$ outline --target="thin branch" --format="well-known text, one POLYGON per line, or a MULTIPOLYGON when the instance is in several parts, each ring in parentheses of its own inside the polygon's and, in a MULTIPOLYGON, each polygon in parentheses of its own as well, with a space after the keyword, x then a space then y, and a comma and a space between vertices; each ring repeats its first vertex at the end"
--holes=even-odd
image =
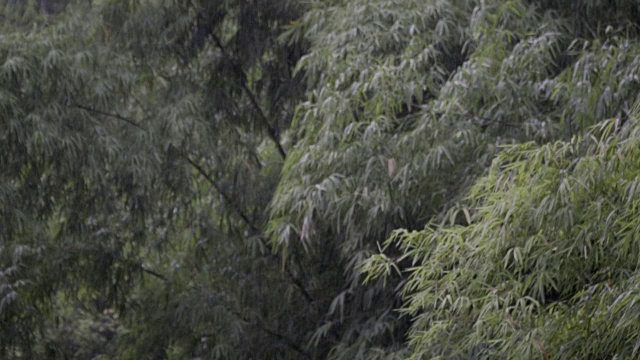
POLYGON ((241 77, 241 87, 248 97, 252 106, 258 115, 260 120, 267 130, 267 134, 277 147, 279 153, 283 160, 286 159, 286 153, 279 139, 278 133, 276 131, 272 126, 258 102, 256 97, 249 87, 247 86, 244 72, 239 67, 228 53, 225 46, 223 45, 221 41, 215 34, 210 34, 216 45, 221 51, 224 58, 233 63, 236 75, 241 77))
POLYGON ((503 121, 486 118, 480 116, 474 115, 466 111, 463 115, 467 117, 470 121, 471 120, 479 121, 487 123, 494 123, 503 125, 511 127, 518 127, 522 126, 519 124, 503 121))
MULTIPOLYGON (((255 326, 262 330, 271 336, 276 338, 284 342, 288 346, 305 357, 310 359, 311 357, 309 353, 299 346, 297 344, 294 340, 289 337, 269 328, 261 323, 259 319, 251 320, 244 315, 226 305, 222 306, 239 319, 255 326)), ((205 335, 203 336, 214 336, 212 335, 205 335)))
MULTIPOLYGON (((465 113, 459 114, 464 117, 468 120, 472 121, 488 123, 492 123, 504 125, 510 127, 521 127, 521 124, 491 119, 475 115, 467 111, 463 112, 465 113)), ((435 112, 434 115, 440 117, 446 114, 442 112, 435 112)))
POLYGON ((264 113, 258 103, 254 95, 248 88, 248 87, 244 81, 242 81, 242 86, 249 98, 254 108, 258 114, 261 120, 265 125, 267 129, 267 133, 272 140, 276 146, 283 160, 286 159, 286 153, 279 140, 278 135, 275 130, 270 124, 264 113))
POLYGON ((138 124, 133 120, 116 113, 110 113, 82 105, 76 104, 75 103, 74 107, 87 111, 91 113, 97 114, 118 119, 127 123, 130 125, 142 130, 146 129, 142 126, 138 124))
POLYGON ((255 324, 264 331, 272 336, 277 338, 282 341, 283 341, 291 348, 303 355, 307 358, 311 358, 310 354, 300 347, 293 341, 289 338, 266 327, 258 323, 255 324))
MULTIPOLYGON (((198 163, 193 160, 186 154, 181 153, 181 156, 205 178, 216 190, 223 198, 226 203, 228 203, 243 221, 254 233, 260 233, 257 227, 244 212, 221 187, 198 163)), ((141 130, 145 130, 145 128, 138 124, 133 120, 118 114, 110 113, 75 103, 75 107, 89 112, 118 119, 141 130)), ((287 275, 293 283, 300 291, 306 300, 310 303, 314 302, 313 298, 305 288, 300 279, 295 277, 289 267, 285 263, 285 271, 287 275)), ((162 275, 151 270, 143 268, 143 271, 160 279, 167 280, 162 275)), ((264 246, 271 249, 267 241, 264 237, 260 236, 260 240, 264 246)), ((283 149, 279 146, 280 152, 284 159, 286 155, 283 149)), ((277 258, 271 251, 271 256, 277 258)))
POLYGON ((246 225, 250 227, 253 232, 258 232, 257 228, 249 218, 222 188, 198 163, 193 160, 186 154, 181 154, 181 156, 202 176, 207 180, 223 198, 225 202, 229 204, 233 209, 240 217, 246 225))
POLYGON ((141 266, 141 270, 146 273, 161 280, 165 282, 167 282, 167 278, 163 275, 151 269, 141 266))
MULTIPOLYGON (((231 207, 248 227, 256 234, 261 234, 258 228, 245 213, 222 188, 202 166, 189 157, 187 154, 181 153, 180 155, 202 176, 217 190, 226 203, 230 205, 231 207)), ((306 289, 301 280, 295 277, 289 266, 285 263, 284 269, 288 277, 299 290, 308 302, 310 303, 314 302, 314 299, 306 289)), ((269 241, 261 235, 258 238, 266 248, 270 249, 270 257, 276 260, 279 260, 278 256, 273 253, 273 248, 269 245, 269 241)))
POLYGON ((309 293, 304 286, 300 280, 300 279, 296 278, 291 271, 288 265, 285 262, 285 271, 290 280, 294 283, 301 293, 305 298, 308 303, 312 303, 315 301, 314 299, 309 293))
POLYGON ((519 124, 503 121, 484 118, 477 116, 473 116, 470 120, 475 120, 483 122, 493 123, 503 125, 510 127, 521 127, 521 124, 519 124))

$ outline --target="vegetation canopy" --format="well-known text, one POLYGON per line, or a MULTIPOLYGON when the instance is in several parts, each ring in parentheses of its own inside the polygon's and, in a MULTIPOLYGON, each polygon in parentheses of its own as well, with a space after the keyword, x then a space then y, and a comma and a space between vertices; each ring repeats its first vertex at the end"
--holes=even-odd
POLYGON ((226 0, 0 0, 0 358, 14 359, 542 359, 638 357, 638 268, 640 109, 640 6, 633 1, 459 0, 226 0))

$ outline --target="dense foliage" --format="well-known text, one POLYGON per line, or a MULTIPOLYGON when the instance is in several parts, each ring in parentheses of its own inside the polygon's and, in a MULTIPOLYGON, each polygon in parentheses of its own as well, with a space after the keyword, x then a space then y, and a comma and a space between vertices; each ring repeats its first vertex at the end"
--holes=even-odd
POLYGON ((200 359, 553 358, 635 358, 638 352, 637 258, 639 138, 640 5, 632 1, 418 0, 250 0, 209 1, 205 0, 0 0, 0 343, 0 357, 12 359, 200 359))
MULTIPOLYGON (((406 256, 422 264, 413 269, 402 291, 408 300, 403 311, 415 316, 411 340, 414 358, 441 356, 449 358, 492 358, 500 355, 509 358, 636 358, 638 350, 635 335, 638 331, 637 284, 638 252, 637 229, 638 143, 638 108, 620 136, 611 136, 615 128, 615 119, 606 122, 585 137, 576 137, 570 142, 557 142, 540 147, 528 143, 507 148, 494 161, 488 175, 479 180, 469 193, 468 225, 432 226, 420 232, 398 232, 390 241, 399 240, 406 256)), ((382 270, 390 264, 384 259, 377 259, 382 270)))
MULTIPOLYGON (((202 4, 136 3, 113 1, 94 5, 68 4, 68 12, 55 19, 39 13, 15 18, 16 28, 30 22, 34 26, 2 35, 2 163, 2 300, 0 349, 14 357, 92 358, 101 352, 117 358, 181 358, 191 356, 246 357, 253 353, 276 357, 303 342, 291 328, 297 319, 288 317, 287 308, 300 297, 296 292, 288 302, 280 297, 300 286, 295 274, 280 271, 282 266, 261 234, 267 206, 285 154, 276 129, 287 127, 299 89, 289 70, 300 52, 299 44, 284 46, 274 40, 281 22, 296 16, 296 7, 270 2, 257 8, 243 2, 215 5, 205 0, 202 4), (246 16, 263 25, 238 27, 246 16)), ((8 15, 18 11, 20 4, 7 3, 8 15)))

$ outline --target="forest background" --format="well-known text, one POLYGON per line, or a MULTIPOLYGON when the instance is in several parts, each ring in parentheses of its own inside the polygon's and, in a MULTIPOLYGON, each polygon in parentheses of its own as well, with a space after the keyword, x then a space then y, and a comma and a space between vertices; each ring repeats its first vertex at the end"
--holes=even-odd
POLYGON ((637 359, 640 348, 640 100, 640 3, 629 0, 219 0, 0 0, 0 359, 637 359))

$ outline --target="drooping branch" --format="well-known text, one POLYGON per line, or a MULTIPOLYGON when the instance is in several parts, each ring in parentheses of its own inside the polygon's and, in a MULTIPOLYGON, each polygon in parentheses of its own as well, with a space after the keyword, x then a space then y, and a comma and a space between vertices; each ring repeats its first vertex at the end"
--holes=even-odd
POLYGON ((259 232, 256 226, 238 205, 227 193, 210 174, 201 167, 201 165, 196 162, 192 159, 186 154, 180 154, 200 175, 204 177, 207 181, 222 197, 227 204, 231 206, 233 210, 237 213, 246 225, 250 227, 253 232, 259 232))
MULTIPOLYGON (((223 305, 224 308, 236 317, 241 320, 255 326, 269 335, 283 342, 288 346, 300 354, 305 358, 310 359, 311 355, 297 344, 293 339, 270 328, 265 325, 258 319, 252 320, 246 316, 235 310, 230 308, 229 306, 223 305)), ((210 336, 205 334, 202 336, 210 336)))
POLYGON ((132 126, 145 131, 145 128, 134 121, 133 120, 116 113, 111 113, 96 109, 83 105, 75 104, 73 106, 79 109, 92 113, 108 117, 111 117, 125 122, 132 126))
POLYGON ((163 282, 167 282, 167 278, 163 275, 155 271, 144 266, 142 266, 140 267, 143 272, 148 274, 154 277, 163 281, 163 282))
POLYGON ((280 141, 278 133, 271 125, 268 119, 258 101, 255 95, 247 85, 244 72, 228 53, 225 46, 223 45, 221 41, 216 35, 212 33, 211 36, 217 46, 220 50, 224 59, 232 63, 232 67, 237 75, 241 79, 240 83, 242 89, 248 97, 250 102, 260 121, 267 131, 269 137, 275 145, 279 153, 283 160, 286 159, 286 153, 280 141))
MULTIPOLYGON (((180 153, 181 157, 185 159, 200 175, 204 177, 207 181, 222 197, 227 204, 231 206, 234 211, 251 230, 254 234, 259 234, 260 232, 254 222, 250 220, 249 216, 244 212, 232 198, 208 172, 199 164, 192 159, 188 154, 180 153)), ((74 107, 96 114, 114 118, 122 121, 141 130, 146 129, 131 119, 118 114, 106 112, 83 105, 76 104, 74 107)), ((284 270, 290 280, 299 290, 305 299, 310 303, 314 302, 313 298, 302 283, 302 281, 295 276, 287 264, 285 264, 284 270)), ((167 280, 163 276, 148 269, 143 269, 143 271, 162 280, 167 280)), ((267 239, 259 235, 259 239, 266 248, 272 249, 267 239)), ((270 251, 271 257, 278 259, 274 252, 270 251)), ((285 155, 282 149, 283 160, 285 155)))
MULTIPOLYGON (((509 127, 517 128, 522 126, 522 124, 505 121, 493 119, 488 118, 473 114, 467 111, 466 111, 459 115, 464 117, 463 119, 470 121, 476 122, 481 124, 479 125, 486 125, 490 123, 502 125, 509 127)), ((435 112, 434 115, 440 117, 445 114, 442 112, 435 112)))
POLYGON ((264 113, 258 103, 254 95, 247 86, 245 81, 242 81, 242 87, 245 91, 249 98, 251 103, 258 115, 261 120, 265 125, 268 135, 272 140, 276 146, 280 155, 284 161, 286 158, 286 153, 279 140, 279 137, 276 131, 270 124, 264 113))
POLYGON ((255 325, 273 337, 285 342, 288 346, 296 351, 301 354, 305 356, 305 358, 311 358, 310 354, 303 349, 299 346, 292 340, 288 337, 272 330, 265 326, 261 324, 256 322, 255 325))
MULTIPOLYGON (((255 234, 259 235, 258 238, 264 247, 269 249, 270 257, 274 260, 278 261, 279 259, 273 251, 273 248, 265 237, 261 235, 259 229, 240 207, 224 190, 220 185, 200 164, 195 161, 187 154, 181 153, 180 156, 184 158, 200 175, 204 177, 211 186, 221 195, 223 199, 252 231, 255 234)), ((314 299, 306 289, 301 280, 294 275, 289 266, 285 262, 284 270, 291 281, 299 290, 306 300, 310 303, 314 302, 314 299)))

